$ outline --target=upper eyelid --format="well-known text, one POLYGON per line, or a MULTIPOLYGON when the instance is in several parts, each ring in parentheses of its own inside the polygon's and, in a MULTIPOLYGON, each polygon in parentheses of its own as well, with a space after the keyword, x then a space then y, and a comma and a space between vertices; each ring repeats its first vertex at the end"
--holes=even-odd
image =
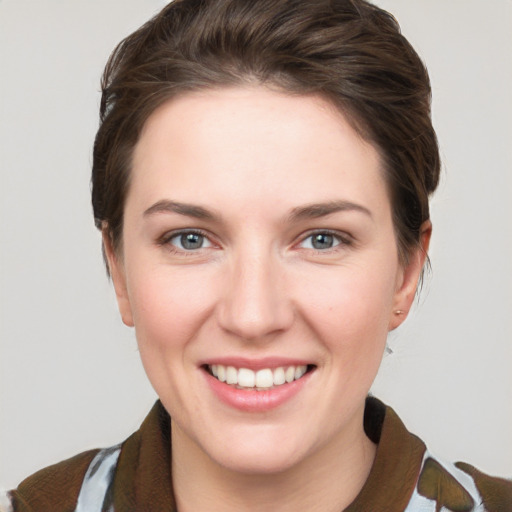
POLYGON ((335 230, 331 229, 312 229, 298 236, 295 243, 299 243, 317 234, 328 234, 338 238, 342 241, 346 242, 350 242, 354 241, 354 237, 348 233, 344 231, 335 230))
MULTIPOLYGON (((308 230, 295 237, 295 240, 291 244, 291 246, 295 246, 303 242, 309 238, 317 234, 328 234, 338 238, 342 243, 353 243, 354 239, 353 236, 346 232, 333 229, 322 228, 308 230)), ((168 231, 158 238, 157 242, 162 245, 168 243, 174 238, 183 234, 190 233, 194 233, 199 234, 207 238, 212 245, 217 247, 221 245, 216 237, 208 231, 200 228, 182 228, 168 231)))
POLYGON ((169 243, 172 239, 176 237, 184 234, 191 233, 198 234, 208 239, 213 245, 218 245, 213 236, 208 232, 202 229, 196 228, 186 228, 182 229, 171 230, 166 232, 156 240, 160 244, 164 244, 169 243))

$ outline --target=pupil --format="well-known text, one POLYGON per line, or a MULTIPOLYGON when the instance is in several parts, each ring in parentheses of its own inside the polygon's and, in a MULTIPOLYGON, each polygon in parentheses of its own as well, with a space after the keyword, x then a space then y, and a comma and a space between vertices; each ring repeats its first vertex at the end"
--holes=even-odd
POLYGON ((333 236, 329 234, 318 234, 313 237, 313 241, 312 243, 314 248, 317 249, 324 249, 331 248, 333 244, 333 236))
POLYGON ((195 233, 190 233, 181 235, 181 242, 182 246, 186 249, 197 249, 201 247, 203 240, 203 236, 199 234, 195 233))

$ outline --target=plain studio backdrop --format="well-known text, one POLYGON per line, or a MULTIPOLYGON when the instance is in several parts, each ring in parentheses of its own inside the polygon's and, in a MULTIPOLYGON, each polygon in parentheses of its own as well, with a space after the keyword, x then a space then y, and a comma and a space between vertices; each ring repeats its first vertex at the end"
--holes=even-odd
MULTIPOLYGON (((0 419, 0 486, 10 488, 36 470, 85 450, 115 444, 134 432, 156 398, 142 370, 132 329, 122 326, 102 262, 99 233, 94 229, 89 194, 91 149, 98 122, 99 82, 103 67, 114 45, 164 6, 163 0, 0 0, 0 226, 1 230, 0 419)), ((418 304, 404 325, 389 337, 394 354, 385 357, 373 392, 396 409, 410 430, 422 437, 432 452, 448 460, 466 460, 488 473, 512 477, 512 171, 512 60, 512 1, 482 0, 380 0, 376 3, 396 14, 404 32, 428 65, 432 80, 434 120, 443 156, 443 179, 432 206, 434 231, 431 255, 433 271, 424 288, 418 304)))

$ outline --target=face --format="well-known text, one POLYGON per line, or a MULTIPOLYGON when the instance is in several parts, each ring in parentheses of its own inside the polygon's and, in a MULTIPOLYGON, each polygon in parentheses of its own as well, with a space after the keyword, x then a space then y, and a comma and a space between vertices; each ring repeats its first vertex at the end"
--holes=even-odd
POLYGON ((239 88, 192 93, 170 101, 150 116, 134 152, 132 178, 125 208, 122 253, 115 254, 106 246, 123 322, 135 328, 143 364, 151 382, 171 417, 173 431, 196 455, 224 468, 245 472, 282 471, 331 451, 334 445, 350 445, 364 437, 362 422, 364 401, 379 367, 388 332, 405 318, 395 310, 409 311, 423 259, 420 251, 412 256, 406 269, 399 262, 388 195, 377 151, 354 131, 344 117, 321 98, 289 96, 261 88, 239 88))

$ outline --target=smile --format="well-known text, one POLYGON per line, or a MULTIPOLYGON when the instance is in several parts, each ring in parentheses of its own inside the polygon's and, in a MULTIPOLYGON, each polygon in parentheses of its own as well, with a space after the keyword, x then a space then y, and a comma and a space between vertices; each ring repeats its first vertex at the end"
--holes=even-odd
POLYGON ((264 368, 256 371, 246 368, 237 368, 233 366, 227 366, 219 364, 207 365, 207 371, 219 381, 235 387, 239 389, 251 389, 261 391, 269 390, 300 379, 308 372, 308 365, 285 366, 274 368, 264 368))

